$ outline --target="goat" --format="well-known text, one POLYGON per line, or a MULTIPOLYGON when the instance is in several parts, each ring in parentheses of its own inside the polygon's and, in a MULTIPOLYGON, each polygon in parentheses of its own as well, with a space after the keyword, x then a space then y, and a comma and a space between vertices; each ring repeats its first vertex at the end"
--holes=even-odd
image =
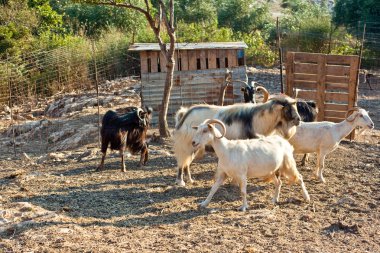
POLYGON ((285 138, 289 138, 294 134, 295 126, 299 124, 300 120, 295 104, 295 100, 288 97, 284 97, 271 100, 263 104, 237 104, 226 106, 204 105, 195 105, 189 108, 181 108, 176 114, 176 127, 173 134, 174 146, 174 150, 178 166, 178 170, 176 182, 182 186, 186 185, 183 179, 183 171, 185 170, 189 181, 193 182, 191 176, 189 167, 196 154, 202 153, 205 149, 201 149, 194 153, 190 143, 195 132, 190 126, 200 123, 209 118, 214 118, 223 121, 227 126, 227 132, 226 137, 229 139, 247 139, 256 138, 258 134, 265 135, 270 135, 276 130, 282 134, 285 138))
POLYGON ((146 134, 149 124, 152 111, 151 108, 146 108, 146 111, 136 107, 129 107, 124 110, 130 111, 122 115, 118 115, 116 112, 111 110, 107 111, 102 120, 101 137, 102 141, 101 146, 102 157, 101 162, 97 169, 97 172, 103 170, 105 158, 108 146, 110 145, 111 150, 119 150, 122 164, 122 172, 126 172, 124 160, 124 151, 127 149, 133 154, 141 151, 139 166, 145 165, 148 159, 148 149, 146 141, 146 134))
POLYGON ((226 133, 226 127, 220 120, 212 119, 208 119, 195 128, 196 132, 193 138, 192 145, 195 150, 210 143, 218 157, 218 166, 216 172, 215 182, 206 200, 201 203, 201 207, 206 207, 219 187, 224 181, 227 176, 233 179, 240 187, 243 203, 239 210, 244 211, 248 208, 246 191, 248 178, 259 178, 267 180, 273 180, 275 187, 275 193, 272 201, 275 203, 279 200, 280 189, 282 184, 281 179, 282 176, 286 177, 291 182, 299 182, 302 188, 303 195, 306 201, 311 201, 302 178, 296 167, 295 161, 293 157, 293 148, 286 140, 281 137, 276 135, 248 140, 227 140, 224 136, 226 133), (213 124, 219 124, 222 129, 222 135, 219 131, 213 124))
POLYGON ((366 111, 360 108, 354 108, 347 111, 345 120, 339 123, 327 122, 328 121, 303 123, 297 126, 296 134, 288 141, 294 146, 294 153, 317 153, 317 162, 316 175, 321 182, 325 183, 325 180, 322 174, 324 167, 325 156, 335 150, 339 145, 341 140, 348 135, 351 131, 357 127, 361 127, 370 129, 374 128, 374 124, 366 111), (353 110, 353 114, 348 117, 346 116, 353 110))
MULTIPOLYGON (((311 101, 303 101, 297 100, 296 107, 297 105, 297 110, 301 118, 301 121, 306 122, 315 122, 317 119, 318 110, 315 102, 311 101)), ((267 102, 269 99, 269 93, 264 87, 260 86, 256 87, 256 91, 259 91, 263 92, 264 98, 263 97, 263 102, 267 102)), ((308 160, 308 154, 304 154, 301 164, 304 166, 308 160)), ((250 102, 248 101, 250 100, 245 100, 246 103, 250 102)))

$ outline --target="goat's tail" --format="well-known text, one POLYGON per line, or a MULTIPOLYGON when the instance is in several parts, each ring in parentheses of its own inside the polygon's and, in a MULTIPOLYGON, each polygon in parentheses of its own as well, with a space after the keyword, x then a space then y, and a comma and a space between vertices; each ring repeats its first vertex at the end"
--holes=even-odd
POLYGON ((256 91, 260 91, 262 92, 264 97, 262 102, 264 103, 268 101, 269 97, 269 93, 267 89, 262 86, 257 86, 256 89, 256 91))
POLYGON ((175 117, 175 126, 177 126, 179 122, 180 122, 182 118, 188 110, 190 108, 184 107, 180 107, 180 109, 176 112, 175 117))

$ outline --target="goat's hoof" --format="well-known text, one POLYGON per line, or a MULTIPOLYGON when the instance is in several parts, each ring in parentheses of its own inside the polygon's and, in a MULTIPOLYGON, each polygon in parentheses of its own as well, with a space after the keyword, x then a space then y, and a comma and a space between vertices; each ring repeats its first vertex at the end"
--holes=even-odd
POLYGON ((188 183, 193 184, 194 182, 195 181, 191 178, 189 178, 188 181, 188 183))
POLYGON ((311 196, 307 195, 305 196, 304 197, 305 201, 309 203, 310 201, 310 197, 311 196))
POLYGON ((277 204, 279 200, 278 198, 274 198, 270 201, 274 204, 277 204))
POLYGON ((248 208, 249 207, 244 205, 240 207, 236 210, 240 211, 245 212, 248 208))
POLYGON ((127 173, 126 168, 122 168, 121 171, 121 172, 126 173, 126 171, 127 173))
POLYGON ((326 181, 323 176, 320 176, 319 179, 321 183, 326 183, 326 181))
POLYGON ((182 180, 178 180, 177 178, 176 183, 178 186, 185 187, 186 185, 184 181, 182 180))
POLYGON ((199 207, 204 208, 206 208, 207 207, 209 203, 205 201, 202 201, 199 205, 199 207))
POLYGON ((99 166, 100 167, 97 167, 95 171, 98 172, 103 170, 103 167, 99 166))

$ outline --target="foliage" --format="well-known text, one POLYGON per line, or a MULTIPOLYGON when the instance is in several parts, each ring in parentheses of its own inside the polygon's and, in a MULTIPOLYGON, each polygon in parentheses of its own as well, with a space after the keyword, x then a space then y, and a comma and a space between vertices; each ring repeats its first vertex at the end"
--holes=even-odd
POLYGON ((233 40, 232 36, 233 34, 231 29, 227 28, 218 28, 216 22, 212 23, 202 22, 204 23, 185 23, 182 21, 177 22, 177 32, 178 42, 209 42, 213 41, 216 42, 231 41, 233 40))
POLYGON ((143 30, 146 29, 147 22, 141 14, 139 14, 132 10, 107 6, 103 6, 79 4, 73 4, 64 5, 61 10, 65 13, 67 22, 70 26, 71 30, 76 34, 83 34, 87 36, 98 36, 105 31, 109 30, 113 27, 121 30, 128 31, 133 34, 137 34, 139 30, 143 30))
POLYGON ((249 33, 256 30, 262 30, 268 23, 273 22, 269 15, 269 10, 267 5, 255 4, 248 0, 220 0, 219 3, 218 14, 218 18, 219 26, 224 27, 230 27, 234 32, 238 32, 249 33))
POLYGON ((213 23, 217 22, 217 7, 213 0, 179 0, 175 2, 175 13, 177 21, 183 21, 180 23, 186 23, 190 24, 199 23, 213 23))
POLYGON ((7 51, 9 55, 14 55, 19 53, 30 48, 29 42, 33 40, 32 32, 38 25, 38 21, 36 16, 34 10, 30 9, 25 1, 17 0, 10 0, 0 8, 0 57, 5 59, 5 52, 7 51))
POLYGON ((330 36, 332 31, 331 22, 331 16, 327 9, 304 0, 298 0, 296 1, 286 1, 288 5, 285 18, 282 19, 281 25, 282 37, 283 37, 282 44, 285 47, 307 52, 322 52, 326 54, 330 36))
POLYGON ((378 27, 380 22, 380 5, 378 0, 337 0, 334 9, 334 14, 333 21, 338 25, 344 25, 348 27, 352 33, 353 31, 354 33, 360 20, 363 23, 377 23, 377 26, 368 26, 367 31, 379 33, 378 27))
POLYGON ((276 62, 276 52, 272 50, 266 43, 260 31, 256 31, 251 34, 246 34, 240 33, 237 37, 242 40, 248 45, 248 49, 246 49, 246 53, 247 63, 251 65, 259 65, 268 67, 273 66, 276 62))

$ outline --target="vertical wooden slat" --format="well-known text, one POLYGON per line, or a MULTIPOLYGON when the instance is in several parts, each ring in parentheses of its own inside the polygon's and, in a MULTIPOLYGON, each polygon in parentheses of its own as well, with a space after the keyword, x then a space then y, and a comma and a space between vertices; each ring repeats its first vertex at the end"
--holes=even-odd
MULTIPOLYGON (((359 58, 356 56, 351 56, 350 63, 349 83, 349 88, 348 86, 349 92, 348 105, 348 109, 350 109, 357 105, 357 96, 358 82, 357 77, 358 77, 357 73, 359 66, 359 58)), ((354 129, 350 135, 351 140, 355 138, 355 131, 354 129)))
POLYGON ((190 70, 189 69, 188 55, 188 51, 187 50, 183 50, 181 51, 180 51, 182 66, 182 71, 190 70))
POLYGON ((195 50, 191 50, 189 51, 188 52, 188 66, 189 70, 197 70, 197 54, 195 50))
POLYGON ((218 55, 220 63, 220 68, 224 68, 226 67, 225 64, 226 50, 220 49, 222 50, 218 50, 218 55))
POLYGON ((233 67, 237 66, 237 53, 235 49, 229 49, 227 52, 228 61, 229 67, 233 67))
POLYGON ((290 96, 291 97, 293 97, 293 93, 294 77, 294 59, 295 53, 293 52, 289 52, 287 53, 286 72, 286 94, 290 96))
POLYGON ((161 72, 167 72, 166 63, 167 63, 165 55, 162 55, 164 54, 160 51, 159 53, 160 63, 161 72))
POLYGON ((140 57, 141 73, 143 74, 148 73, 148 66, 147 61, 148 55, 146 51, 141 51, 140 53, 140 57))
POLYGON ((200 50, 199 56, 201 63, 201 69, 207 69, 206 67, 206 63, 207 51, 205 50, 200 50))
POLYGON ((317 85, 317 105, 319 110, 318 115, 318 121, 323 121, 324 119, 324 115, 325 95, 325 90, 326 82, 325 84, 326 76, 326 56, 325 54, 322 54, 318 55, 318 64, 317 85))
POLYGON ((212 50, 208 50, 208 56, 207 54, 208 60, 209 69, 215 69, 216 67, 216 50, 214 49, 210 49, 212 50))
POLYGON ((151 72, 154 73, 158 72, 158 62, 157 60, 158 56, 158 52, 156 51, 151 51, 149 54, 149 56, 151 60, 151 72))

